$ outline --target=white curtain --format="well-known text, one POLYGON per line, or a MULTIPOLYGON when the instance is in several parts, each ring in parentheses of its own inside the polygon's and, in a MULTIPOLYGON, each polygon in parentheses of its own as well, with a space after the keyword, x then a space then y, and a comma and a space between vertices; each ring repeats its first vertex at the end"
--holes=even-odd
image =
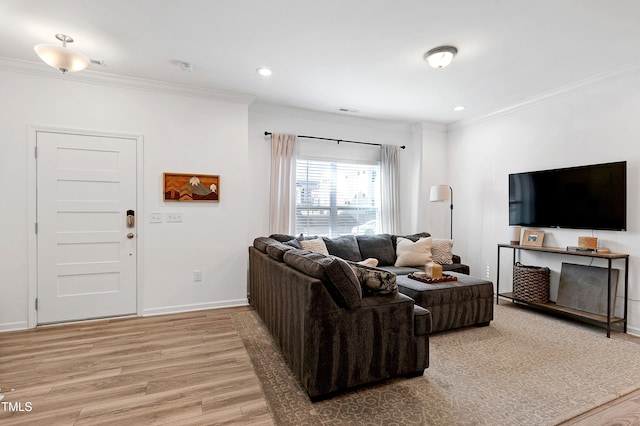
POLYGON ((296 183, 295 168, 296 170, 296 158, 297 136, 292 134, 281 134, 273 133, 271 136, 271 170, 270 193, 270 234, 278 233, 289 234, 291 235, 295 233, 295 219, 296 183))
POLYGON ((399 147, 394 145, 382 145, 381 150, 381 214, 382 226, 381 228, 383 233, 396 234, 400 233, 399 183, 399 147))

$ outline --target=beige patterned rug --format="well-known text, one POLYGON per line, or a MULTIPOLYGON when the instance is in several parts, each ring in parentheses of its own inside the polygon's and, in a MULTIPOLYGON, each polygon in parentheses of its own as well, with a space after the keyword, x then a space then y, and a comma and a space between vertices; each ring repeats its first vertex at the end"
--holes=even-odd
POLYGON ((607 339, 604 330, 550 317, 505 303, 496 307, 495 319, 489 327, 472 327, 434 334, 430 341, 430 366, 420 378, 396 379, 352 391, 313 404, 293 377, 265 327, 254 311, 233 314, 234 325, 246 347, 277 425, 477 425, 537 425, 556 424, 634 390, 640 388, 640 339, 619 333, 612 333, 612 339, 607 339))

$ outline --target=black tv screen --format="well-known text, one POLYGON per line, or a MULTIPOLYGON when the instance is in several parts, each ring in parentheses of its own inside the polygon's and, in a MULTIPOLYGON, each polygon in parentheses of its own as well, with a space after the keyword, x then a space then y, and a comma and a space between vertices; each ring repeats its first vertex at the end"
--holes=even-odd
POLYGON ((509 174, 509 224, 536 227, 552 227, 603 230, 626 230, 626 161, 548 170, 509 174))

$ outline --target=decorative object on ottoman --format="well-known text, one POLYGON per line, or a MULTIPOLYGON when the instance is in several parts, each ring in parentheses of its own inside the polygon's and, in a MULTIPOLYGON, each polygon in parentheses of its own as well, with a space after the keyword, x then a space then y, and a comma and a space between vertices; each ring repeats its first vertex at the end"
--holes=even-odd
POLYGON ((443 277, 442 276, 442 266, 433 262, 432 262, 425 264, 425 272, 427 277, 435 279, 443 277))
POLYGON ((517 262, 513 267, 513 289, 514 297, 527 302, 540 303, 547 303, 549 300, 550 276, 550 270, 548 267, 528 266, 517 262))

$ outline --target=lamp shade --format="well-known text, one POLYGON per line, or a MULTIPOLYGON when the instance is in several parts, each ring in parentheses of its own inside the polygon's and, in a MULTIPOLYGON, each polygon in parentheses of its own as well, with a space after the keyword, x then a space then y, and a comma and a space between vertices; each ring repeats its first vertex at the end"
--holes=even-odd
POLYGON ((38 56, 48 65, 61 71, 61 73, 82 71, 88 67, 90 63, 90 59, 79 53, 65 47, 46 44, 35 45, 34 49, 38 56))
POLYGON ((431 186, 430 193, 430 197, 429 201, 433 202, 442 201, 446 201, 451 199, 451 190, 449 185, 437 185, 431 186))
POLYGON ((457 48, 450 46, 442 46, 429 50, 424 56, 424 60, 426 60, 431 67, 436 69, 443 68, 449 65, 452 61, 454 57, 457 53, 457 48))

